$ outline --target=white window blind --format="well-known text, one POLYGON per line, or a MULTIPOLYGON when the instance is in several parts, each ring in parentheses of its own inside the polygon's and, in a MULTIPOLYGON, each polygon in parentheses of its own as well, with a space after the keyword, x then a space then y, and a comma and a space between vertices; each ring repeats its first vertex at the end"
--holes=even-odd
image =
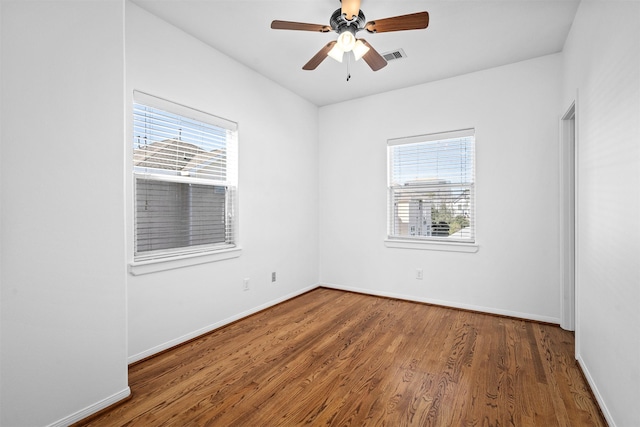
POLYGON ((133 119, 133 168, 135 191, 135 218, 134 257, 136 261, 162 258, 198 252, 206 252, 235 247, 237 220, 236 206, 237 170, 237 125, 233 122, 196 110, 139 92, 134 92, 133 119))
POLYGON ((474 154, 475 138, 473 129, 388 140, 388 234, 390 239, 404 239, 471 243, 475 243, 474 178, 474 154))

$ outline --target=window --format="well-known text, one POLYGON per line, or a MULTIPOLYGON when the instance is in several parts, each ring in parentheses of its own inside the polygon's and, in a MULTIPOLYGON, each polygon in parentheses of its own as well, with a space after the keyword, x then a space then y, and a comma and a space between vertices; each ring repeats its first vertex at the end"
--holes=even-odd
POLYGON ((435 242, 458 243, 475 243, 474 186, 474 152, 475 138, 473 129, 388 140, 388 231, 389 239, 435 242))
POLYGON ((237 124, 212 115, 139 92, 134 92, 133 121, 133 174, 135 190, 134 235, 134 261, 143 261, 232 248, 236 246, 237 124))

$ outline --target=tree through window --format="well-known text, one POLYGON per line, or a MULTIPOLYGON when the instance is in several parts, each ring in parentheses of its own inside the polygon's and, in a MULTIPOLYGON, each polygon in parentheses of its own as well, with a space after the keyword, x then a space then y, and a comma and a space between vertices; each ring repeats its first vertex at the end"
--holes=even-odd
POLYGON ((474 129, 388 140, 388 236, 393 239, 438 240, 471 243, 475 243, 474 180, 474 148, 475 142, 474 129))

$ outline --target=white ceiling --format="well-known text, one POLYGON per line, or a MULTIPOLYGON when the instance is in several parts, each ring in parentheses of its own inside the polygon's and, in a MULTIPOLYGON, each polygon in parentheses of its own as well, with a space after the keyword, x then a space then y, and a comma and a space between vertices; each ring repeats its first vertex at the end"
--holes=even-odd
POLYGON ((347 83, 347 62, 339 63, 328 57, 315 71, 304 71, 301 67, 328 42, 337 38, 336 32, 322 33, 270 29, 270 22, 275 19, 328 25, 331 13, 340 7, 339 0, 131 0, 136 4, 315 104, 320 106, 464 74, 562 51, 580 0, 455 0, 421 1, 362 0, 361 8, 368 21, 427 10, 431 16, 428 29, 376 34, 359 32, 380 54, 402 48, 408 58, 393 61, 375 73, 363 61, 351 62, 351 79, 347 83))

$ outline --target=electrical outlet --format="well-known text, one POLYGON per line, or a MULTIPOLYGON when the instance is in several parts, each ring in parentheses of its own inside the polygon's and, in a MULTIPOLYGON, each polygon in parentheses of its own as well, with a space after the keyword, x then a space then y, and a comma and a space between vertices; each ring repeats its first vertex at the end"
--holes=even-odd
POLYGON ((423 269, 416 269, 416 279, 421 280, 423 279, 423 269))
POLYGON ((271 282, 276 282, 276 272, 272 272, 271 278, 271 282))
POLYGON ((250 289, 249 284, 249 278, 245 278, 244 280, 243 278, 243 289, 244 291, 248 291, 250 289))

